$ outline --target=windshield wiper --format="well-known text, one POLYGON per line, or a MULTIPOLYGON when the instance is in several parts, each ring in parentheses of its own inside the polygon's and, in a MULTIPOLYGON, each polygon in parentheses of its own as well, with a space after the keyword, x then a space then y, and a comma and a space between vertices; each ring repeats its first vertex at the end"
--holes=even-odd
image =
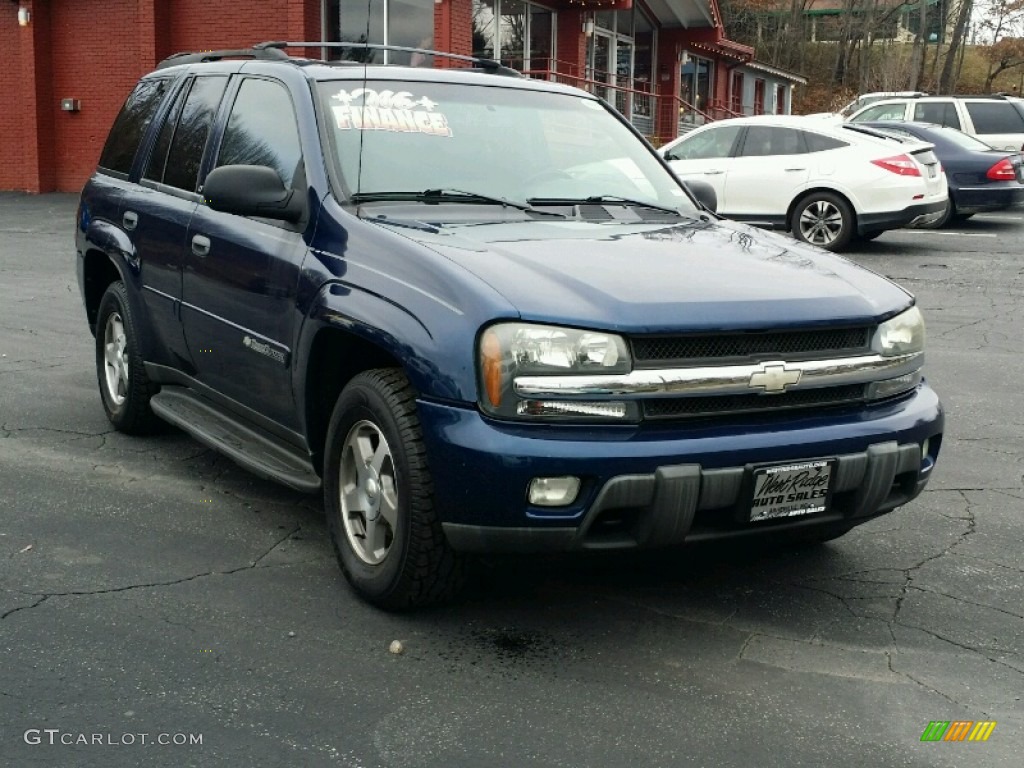
POLYGON ((596 195, 578 199, 562 198, 531 198, 528 202, 532 204, 564 204, 568 205, 591 204, 603 204, 607 203, 636 206, 673 214, 682 215, 678 209, 673 208, 655 203, 613 195, 596 195))
POLYGON ((381 201, 409 201, 433 203, 450 202, 461 202, 491 204, 500 205, 524 211, 565 218, 564 214, 554 212, 537 210, 527 202, 522 202, 482 193, 451 188, 437 188, 424 190, 420 192, 370 192, 351 194, 350 201, 354 203, 381 201))

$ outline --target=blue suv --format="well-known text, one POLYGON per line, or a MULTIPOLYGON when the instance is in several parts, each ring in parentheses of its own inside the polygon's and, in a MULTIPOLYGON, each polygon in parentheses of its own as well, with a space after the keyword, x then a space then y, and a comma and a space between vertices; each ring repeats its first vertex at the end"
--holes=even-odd
POLYGON ((472 553, 628 549, 763 535, 827 540, 915 498, 927 483, 939 451, 944 423, 939 399, 922 379, 924 323, 912 295, 882 277, 815 248, 718 218, 707 190, 685 188, 649 145, 614 109, 587 92, 519 76, 492 61, 447 59, 444 67, 420 68, 294 58, 274 42, 249 49, 176 55, 140 80, 115 121, 95 172, 82 193, 76 235, 78 276, 95 350, 102 404, 116 429, 139 434, 168 421, 255 473, 323 498, 332 542, 347 579, 363 598, 394 610, 445 600, 459 588, 472 553))

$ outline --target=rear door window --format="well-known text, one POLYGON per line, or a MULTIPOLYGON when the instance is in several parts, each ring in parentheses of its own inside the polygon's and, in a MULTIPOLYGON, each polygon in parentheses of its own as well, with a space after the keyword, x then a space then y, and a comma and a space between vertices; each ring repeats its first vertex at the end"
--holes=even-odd
POLYGON ((976 134, 1013 134, 1024 133, 1024 118, 1012 103, 1003 101, 967 101, 965 105, 972 121, 976 134))
POLYGON ((960 129, 961 125, 954 103, 950 102, 932 102, 914 104, 913 120, 923 122, 960 129))
POLYGON ((777 156, 802 154, 807 151, 803 139, 802 132, 791 128, 755 125, 748 128, 744 142, 743 149, 740 155, 745 157, 764 156, 777 156))
POLYGON ((158 182, 163 181, 167 158, 172 139, 179 120, 183 103, 189 91, 190 82, 180 89, 174 102, 167 114, 147 163, 143 178, 158 182))
POLYGON ((170 145, 163 182, 189 192, 195 192, 200 167, 212 123, 227 83, 227 76, 196 77, 185 101, 170 145))
POLYGON ((142 80, 129 96, 116 119, 100 156, 99 166, 107 170, 126 174, 130 172, 135 155, 159 106, 167 84, 166 78, 142 80))

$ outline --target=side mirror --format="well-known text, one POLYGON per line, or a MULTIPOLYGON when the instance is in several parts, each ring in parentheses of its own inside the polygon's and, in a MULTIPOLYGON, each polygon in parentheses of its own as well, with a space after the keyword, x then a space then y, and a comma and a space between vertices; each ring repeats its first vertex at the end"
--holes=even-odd
POLYGON ((713 186, 706 182, 697 180, 688 180, 683 182, 684 185, 694 198, 707 210, 712 213, 717 213, 717 195, 713 186))
POLYGON ((286 189, 278 172, 268 166, 244 165, 226 165, 215 169, 208 174, 204 183, 202 193, 209 207, 214 210, 244 216, 258 217, 295 222, 302 218, 304 211, 303 197, 295 191, 286 189))

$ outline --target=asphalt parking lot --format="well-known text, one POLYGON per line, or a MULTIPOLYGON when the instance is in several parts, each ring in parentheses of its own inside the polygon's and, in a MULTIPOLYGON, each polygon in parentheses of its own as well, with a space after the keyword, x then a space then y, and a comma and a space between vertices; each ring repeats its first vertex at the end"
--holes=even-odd
POLYGON ((848 255, 916 292, 928 324, 927 374, 947 407, 947 427, 936 475, 921 499, 826 546, 797 550, 715 548, 654 556, 491 562, 463 602, 439 610, 396 617, 367 607, 349 592, 330 552, 319 502, 259 480, 175 430, 142 440, 111 432, 96 387, 93 347, 75 281, 72 233, 76 197, 0 195, 0 650, 0 764, 14 766, 333 766, 405 768, 424 766, 1020 766, 1024 734, 1024 213, 981 215, 948 232, 890 232, 848 255), (995 721, 987 742, 921 742, 930 721, 995 721))

